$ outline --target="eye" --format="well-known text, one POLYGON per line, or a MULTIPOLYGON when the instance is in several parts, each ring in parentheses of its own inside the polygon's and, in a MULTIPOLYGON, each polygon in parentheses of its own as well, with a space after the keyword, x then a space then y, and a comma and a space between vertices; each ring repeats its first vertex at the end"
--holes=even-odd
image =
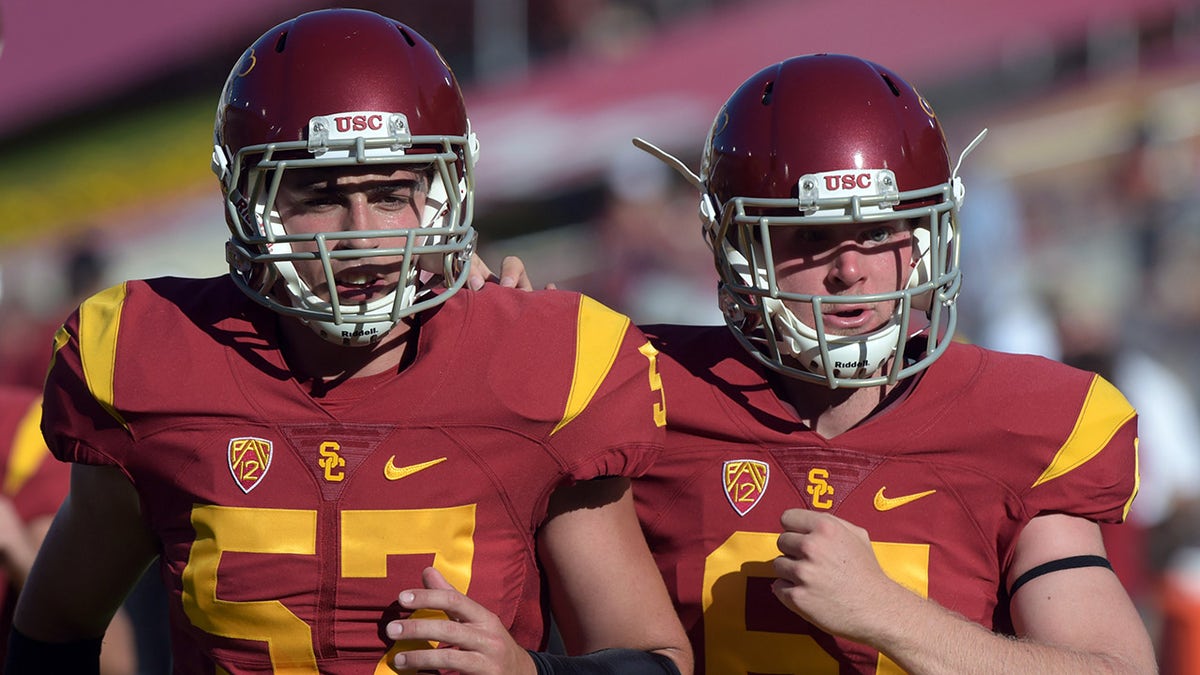
POLYGON ((378 207, 385 210, 401 210, 409 208, 413 203, 416 190, 411 186, 394 187, 382 189, 372 192, 371 197, 372 203, 378 207))
POLYGON ((896 230, 891 226, 882 226, 868 230, 862 234, 864 243, 884 243, 889 240, 896 230))
POLYGON ((871 225, 864 225, 857 235, 857 239, 860 244, 867 246, 876 246, 886 244, 899 243, 911 230, 911 221, 887 221, 871 225))
POLYGON ((286 217, 307 214, 324 214, 342 206, 342 200, 336 195, 321 191, 299 191, 293 192, 281 191, 276 201, 276 208, 286 217))
POLYGON ((308 197, 302 200, 301 204, 304 209, 310 211, 314 211, 327 210, 339 206, 342 200, 334 195, 322 194, 316 194, 308 197))
POLYGON ((834 245, 835 234, 831 232, 830 228, 822 226, 803 226, 783 227, 772 227, 771 237, 772 244, 782 255, 794 255, 807 257, 819 254, 834 245))
POLYGON ((795 242, 803 244, 819 244, 828 241, 829 235, 825 228, 817 227, 795 227, 793 236, 795 242))

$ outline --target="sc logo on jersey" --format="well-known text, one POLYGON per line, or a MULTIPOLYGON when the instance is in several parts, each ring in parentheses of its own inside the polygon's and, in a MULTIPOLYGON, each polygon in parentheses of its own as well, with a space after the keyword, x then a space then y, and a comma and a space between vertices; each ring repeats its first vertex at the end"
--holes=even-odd
POLYGON ((340 455, 341 447, 337 441, 326 441, 321 443, 319 450, 320 458, 317 463, 323 471, 324 479, 328 482, 341 482, 345 477, 344 469, 347 461, 340 455))
POLYGON ((812 498, 812 507, 819 509, 829 509, 834 505, 831 496, 835 491, 834 487, 828 482, 829 474, 828 470, 821 468, 811 468, 807 475, 806 491, 812 498))

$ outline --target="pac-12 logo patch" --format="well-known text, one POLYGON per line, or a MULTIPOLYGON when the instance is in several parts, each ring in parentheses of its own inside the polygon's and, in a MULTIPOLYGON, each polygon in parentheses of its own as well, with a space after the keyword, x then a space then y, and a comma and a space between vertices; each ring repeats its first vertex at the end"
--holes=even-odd
POLYGON ((231 438, 228 447, 228 463, 231 473, 239 487, 247 494, 262 481, 271 463, 273 452, 273 446, 271 441, 252 437, 231 438))
POLYGON ((769 477, 769 465, 761 460, 742 459, 726 461, 723 466, 723 478, 725 494, 731 505, 743 517, 758 503, 765 492, 769 477))

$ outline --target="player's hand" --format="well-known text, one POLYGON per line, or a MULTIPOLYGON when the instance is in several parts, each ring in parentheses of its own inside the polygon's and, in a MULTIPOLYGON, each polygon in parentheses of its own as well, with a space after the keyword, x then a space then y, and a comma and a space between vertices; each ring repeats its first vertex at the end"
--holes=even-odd
POLYGON ((402 591, 399 596, 400 605, 407 610, 441 610, 450 620, 410 618, 389 622, 385 632, 392 640, 414 640, 439 642, 440 648, 399 652, 394 658, 397 669, 456 671, 465 675, 535 675, 536 669, 531 657, 513 639, 496 615, 452 587, 438 571, 429 566, 422 574, 423 588, 402 591))
MULTIPOLYGON (((472 290, 478 290, 488 282, 498 283, 501 287, 509 287, 527 291, 534 290, 522 260, 514 256, 508 256, 503 260, 499 277, 491 270, 477 253, 473 253, 466 282, 466 286, 472 290)), ((435 278, 441 283, 442 267, 442 259, 438 256, 419 256, 416 263, 421 272, 423 283, 435 278)))
POLYGON ((865 530, 831 514, 802 509, 788 509, 781 518, 783 530, 776 543, 782 554, 772 562, 778 578, 772 584, 773 593, 786 606, 826 632, 869 644, 882 622, 893 622, 899 606, 917 597, 888 578, 879 566, 865 530))
POLYGON ((481 288, 486 281, 498 282, 500 286, 514 288, 527 291, 533 291, 533 286, 523 262, 518 256, 506 256, 502 261, 501 273, 497 277, 486 265, 478 255, 474 254, 472 258, 471 269, 468 279, 468 287, 475 291, 481 288))
MULTIPOLYGON (((468 287, 477 291, 487 281, 497 282, 501 287, 510 287, 525 291, 534 291, 533 283, 528 275, 526 267, 522 259, 516 256, 507 256, 503 259, 500 275, 496 276, 476 254, 472 259, 472 269, 468 278, 468 287)), ((549 283, 544 286, 544 290, 557 290, 557 284, 549 283)))

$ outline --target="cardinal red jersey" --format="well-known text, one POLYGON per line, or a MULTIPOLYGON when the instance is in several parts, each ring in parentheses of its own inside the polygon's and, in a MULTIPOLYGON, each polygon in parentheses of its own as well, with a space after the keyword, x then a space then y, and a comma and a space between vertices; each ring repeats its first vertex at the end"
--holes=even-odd
POLYGON ((169 593, 175 668, 181 673, 248 672, 332 673, 390 672, 385 624, 396 617, 398 591, 420 586, 420 571, 431 564, 458 588, 497 614, 524 648, 540 647, 546 626, 534 538, 553 489, 576 480, 641 473, 662 448, 663 398, 654 381, 653 352, 629 319, 575 293, 524 293, 491 285, 481 292, 460 292, 421 320, 417 359, 403 371, 349 381, 333 390, 340 398, 315 398, 289 375, 278 348, 277 321, 292 321, 259 307, 223 278, 204 280, 162 279, 121 284, 86 301, 59 332, 46 391, 44 430, 52 451, 66 461, 119 466, 138 491, 149 526, 161 544, 160 567, 169 593))
MULTIPOLYGON (((67 493, 69 485, 69 465, 55 460, 47 449, 40 432, 41 398, 37 390, 13 386, 0 386, 0 494, 10 500, 22 522, 27 524, 40 518, 48 518, 54 515, 67 493)), ((8 635, 15 608, 16 590, 4 573, 0 572, 0 635, 8 635)), ((0 641, 0 658, 6 653, 7 641, 0 641)))
POLYGON ((880 565, 895 581, 986 627, 1011 632, 1004 586, 1016 538, 1030 518, 1053 511, 1105 522, 1122 521, 1137 489, 1135 412, 1116 389, 1099 377, 1036 357, 1008 355, 954 343, 921 377, 904 400, 832 440, 811 432, 782 407, 759 369, 725 327, 643 327, 659 351, 659 370, 672 400, 666 450, 648 474, 635 482, 635 497, 647 536, 694 645, 698 674, 727 675, 802 673, 896 673, 900 668, 873 649, 825 635, 785 608, 770 592, 781 512, 794 506, 827 511, 867 529, 880 565))

